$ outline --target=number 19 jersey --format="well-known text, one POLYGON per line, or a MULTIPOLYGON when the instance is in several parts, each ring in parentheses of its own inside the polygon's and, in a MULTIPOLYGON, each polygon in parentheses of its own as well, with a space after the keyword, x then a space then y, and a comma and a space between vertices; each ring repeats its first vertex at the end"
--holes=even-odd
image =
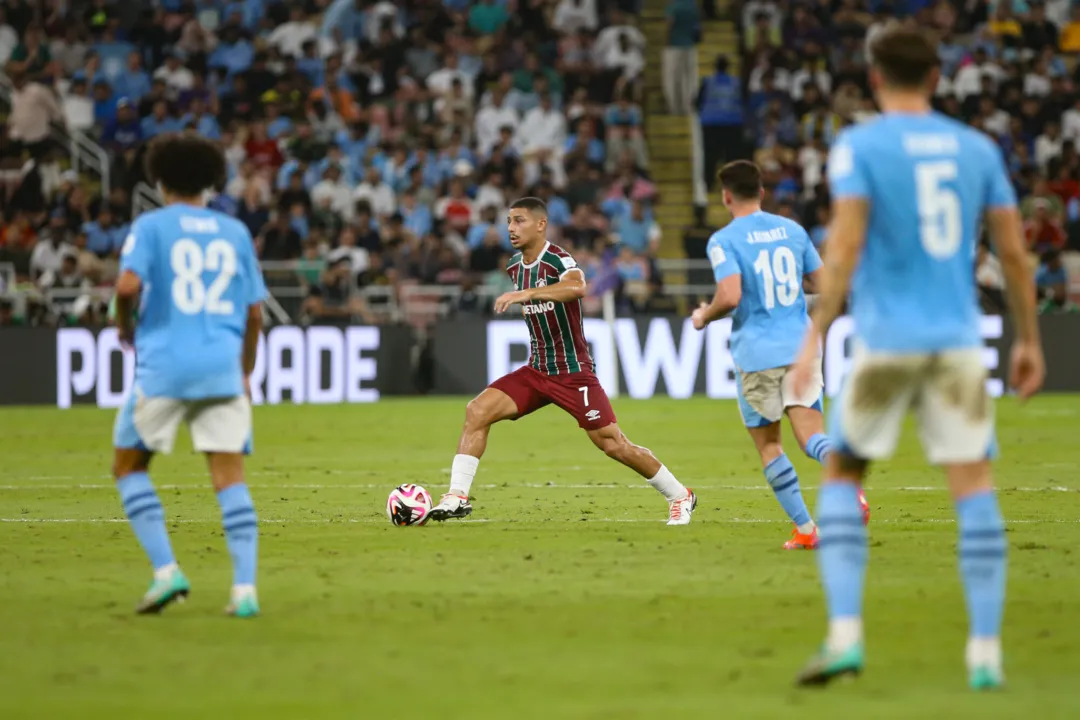
POLYGON ((736 366, 743 372, 753 372, 787 366, 793 363, 803 342, 809 323, 802 285, 804 275, 820 268, 822 263, 808 235, 800 225, 781 216, 759 211, 733 220, 711 237, 707 245, 707 254, 718 282, 732 275, 741 275, 742 296, 733 316, 731 350, 736 366))
POLYGON ((1014 207, 1017 201, 999 150, 986 135, 941 114, 888 114, 842 132, 829 156, 828 179, 833 199, 860 198, 869 203, 867 238, 852 280, 851 306, 858 338, 869 351, 919 353, 981 346, 974 272, 975 254, 980 223, 987 208, 1014 207))
POLYGON ((136 363, 135 384, 145 396, 193 400, 243 395, 241 357, 248 307, 264 300, 266 289, 250 233, 242 223, 217 211, 176 203, 140 216, 135 222, 121 252, 120 272, 130 271, 139 276, 143 286, 135 337, 136 363))

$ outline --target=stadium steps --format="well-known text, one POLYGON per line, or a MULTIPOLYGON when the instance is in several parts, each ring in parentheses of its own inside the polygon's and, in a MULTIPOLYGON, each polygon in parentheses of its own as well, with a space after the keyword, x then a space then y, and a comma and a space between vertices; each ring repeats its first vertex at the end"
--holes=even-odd
MULTIPOLYGON (((666 40, 666 21, 664 10, 668 0, 645 0, 639 27, 647 39, 644 110, 646 114, 646 136, 650 157, 650 173, 660 192, 660 201, 654 212, 664 234, 659 254, 663 257, 683 257, 682 234, 684 227, 693 223, 693 198, 691 117, 668 115, 662 88, 662 55, 666 40)), ((735 24, 727 20, 706 20, 703 25, 702 41, 698 46, 699 76, 704 78, 710 74, 716 55, 726 53, 731 61, 733 75, 739 72, 738 36, 735 24)), ((709 223, 716 227, 726 224, 730 218, 721 204, 712 202, 708 213, 709 223)), ((726 1, 719 0, 717 4, 722 16, 726 15, 726 1)))

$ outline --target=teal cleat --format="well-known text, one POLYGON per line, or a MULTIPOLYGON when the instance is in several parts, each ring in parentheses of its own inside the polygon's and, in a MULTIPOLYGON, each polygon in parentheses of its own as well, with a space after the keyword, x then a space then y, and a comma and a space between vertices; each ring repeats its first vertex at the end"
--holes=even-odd
POLYGON ((824 648, 812 658, 805 668, 800 672, 796 679, 796 685, 804 687, 815 686, 824 686, 835 679, 847 676, 853 677, 860 674, 864 665, 864 654, 862 644, 856 643, 840 653, 831 653, 824 648))
POLYGON ((969 684, 972 689, 978 691, 996 690, 1004 687, 1004 677, 1000 668, 995 668, 987 665, 972 667, 969 671, 969 684))
POLYGON ((247 594, 233 600, 225 609, 226 614, 239 618, 253 618, 259 615, 260 611, 257 599, 254 594, 247 594))
POLYGON ((137 614, 158 614, 167 606, 174 601, 183 601, 190 593, 190 583, 180 570, 176 569, 166 578, 154 580, 136 608, 137 614))

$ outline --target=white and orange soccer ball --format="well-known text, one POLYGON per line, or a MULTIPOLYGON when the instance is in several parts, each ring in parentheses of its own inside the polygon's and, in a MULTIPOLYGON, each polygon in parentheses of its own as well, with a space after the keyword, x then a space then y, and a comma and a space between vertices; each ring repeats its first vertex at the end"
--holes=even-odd
POLYGON ((390 521, 397 526, 423 525, 428 521, 432 506, 432 500, 430 495, 423 487, 413 484, 404 484, 392 490, 388 498, 386 509, 390 521))

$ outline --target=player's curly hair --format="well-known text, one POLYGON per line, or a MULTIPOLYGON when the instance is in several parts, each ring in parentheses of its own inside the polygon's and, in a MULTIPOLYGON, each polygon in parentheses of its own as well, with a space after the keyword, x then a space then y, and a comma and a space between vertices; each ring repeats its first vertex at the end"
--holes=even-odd
POLYGON ((168 192, 187 198, 197 197, 206 190, 220 188, 226 179, 226 162, 223 152, 215 143, 192 132, 176 133, 156 136, 150 143, 145 162, 146 174, 152 183, 158 183, 168 192))

